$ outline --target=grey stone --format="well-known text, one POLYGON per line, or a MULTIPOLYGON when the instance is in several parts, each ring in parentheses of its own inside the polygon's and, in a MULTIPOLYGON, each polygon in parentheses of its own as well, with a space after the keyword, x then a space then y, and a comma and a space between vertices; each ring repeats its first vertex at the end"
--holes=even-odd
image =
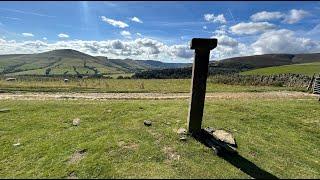
POLYGON ((145 126, 151 126, 152 124, 152 122, 148 120, 145 120, 144 123, 145 126))
POLYGON ((80 124, 80 120, 81 119, 78 118, 74 119, 72 124, 75 126, 79 126, 80 124))
POLYGON ((0 109, 0 113, 3 112, 9 112, 11 110, 9 109, 0 109))
POLYGON ((236 143, 234 138, 232 134, 224 130, 215 130, 212 134, 215 138, 226 143, 236 146, 236 143))
POLYGON ((186 132, 187 132, 185 128, 179 128, 177 131, 178 134, 181 135, 186 134, 186 132))
POLYGON ((6 81, 15 81, 17 79, 15 78, 6 78, 6 81))

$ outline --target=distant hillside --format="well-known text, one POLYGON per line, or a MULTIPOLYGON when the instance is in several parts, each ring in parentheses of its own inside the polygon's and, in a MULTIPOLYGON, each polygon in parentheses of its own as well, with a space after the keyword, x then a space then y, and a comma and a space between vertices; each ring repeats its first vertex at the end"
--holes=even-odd
POLYGON ((246 75, 268 75, 283 74, 287 73, 298 74, 310 75, 312 76, 314 74, 320 74, 320 62, 316 62, 314 63, 306 63, 289 65, 279 66, 273 67, 261 68, 253 70, 242 72, 239 74, 246 75))
POLYGON ((100 56, 96 57, 71 49, 63 49, 59 50, 55 50, 42 53, 32 54, 22 54, 0 55, 0 74, 3 75, 82 75, 105 75, 120 74, 133 73, 152 69, 169 68, 177 68, 186 66, 189 64, 177 63, 164 63, 159 61, 145 60, 119 59, 110 59, 100 56))
MULTIPOLYGON (((313 54, 270 54, 250 56, 238 57, 226 59, 219 61, 211 61, 209 65, 209 75, 224 74, 229 74, 243 72, 260 68, 279 66, 297 64, 315 62, 320 62, 320 53, 313 54)), ((190 66, 189 68, 178 68, 158 70, 151 70, 137 73, 133 76, 136 78, 187 78, 191 77, 192 70, 190 66)), ((301 71, 297 71, 298 74, 301 71)))

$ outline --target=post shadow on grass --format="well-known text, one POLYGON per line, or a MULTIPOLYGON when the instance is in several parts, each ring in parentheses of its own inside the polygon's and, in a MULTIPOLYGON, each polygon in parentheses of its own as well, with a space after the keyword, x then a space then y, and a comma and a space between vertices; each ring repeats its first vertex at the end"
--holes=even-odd
MULTIPOLYGON (((210 134, 205 130, 202 129, 198 132, 191 135, 198 141, 208 147, 212 149, 219 150, 215 152, 218 156, 222 158, 240 170, 253 178, 260 179, 278 179, 276 176, 262 169, 247 159, 236 152, 231 152, 226 149, 224 149, 224 145, 218 144, 216 144, 217 140, 210 134)), ((222 143, 224 142, 220 142, 218 143, 222 143)))

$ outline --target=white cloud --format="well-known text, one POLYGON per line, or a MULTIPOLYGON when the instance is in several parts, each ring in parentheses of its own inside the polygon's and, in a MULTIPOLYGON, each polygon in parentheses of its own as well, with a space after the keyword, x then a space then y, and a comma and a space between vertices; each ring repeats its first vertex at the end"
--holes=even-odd
POLYGON ((194 52, 191 49, 190 51, 190 47, 186 45, 172 45, 174 46, 170 46, 169 54, 174 57, 178 57, 186 59, 190 59, 189 60, 193 57, 194 52))
POLYGON ((132 21, 139 23, 143 23, 140 19, 136 17, 132 17, 131 20, 132 21))
POLYGON ((47 38, 45 37, 43 37, 43 40, 47 40, 47 38))
POLYGON ((223 23, 223 24, 227 22, 223 14, 218 15, 216 16, 213 14, 205 14, 204 17, 205 20, 209 22, 216 22, 223 23))
POLYGON ((21 34, 25 37, 33 37, 35 36, 31 33, 23 33, 21 34))
POLYGON ((137 36, 141 37, 143 35, 140 33, 136 33, 137 36))
POLYGON ((264 21, 279 19, 284 17, 285 15, 283 13, 279 12, 273 12, 261 11, 263 12, 259 12, 254 14, 250 17, 252 21, 264 21))
POLYGON ((115 27, 124 28, 129 27, 129 25, 121 21, 114 20, 112 19, 104 17, 106 16, 101 16, 101 20, 115 27))
POLYGON ((207 29, 207 26, 203 26, 203 29, 207 29))
POLYGON ((69 38, 69 35, 62 33, 61 33, 57 36, 60 38, 69 38))
POLYGON ((71 40, 69 41, 58 41, 54 43, 50 43, 46 41, 42 41, 38 40, 34 41, 27 41, 23 42, 9 41, 2 39, 0 41, 0 54, 9 54, 32 53, 38 53, 58 49, 74 49, 91 55, 98 56, 106 56, 110 58, 121 58, 142 59, 140 60, 146 59, 163 60, 169 62, 190 62, 190 58, 194 52, 190 50, 188 45, 173 45, 169 46, 157 40, 146 38, 139 38, 134 40, 118 40, 96 41, 71 40))
POLYGON ((286 15, 285 19, 283 21, 284 23, 293 24, 298 22, 302 19, 309 15, 309 12, 303 10, 299 10, 293 9, 288 13, 290 14, 286 15))
POLYGON ((289 13, 277 12, 279 11, 273 12, 269 12, 265 11, 259 12, 254 14, 250 17, 252 21, 264 21, 282 19, 282 23, 293 24, 298 22, 302 19, 310 15, 310 13, 306 11, 302 10, 293 9, 288 12, 289 13))
POLYGON ((121 31, 120 34, 126 38, 131 38, 131 33, 128 31, 121 31))
POLYGON ((270 30, 275 29, 276 27, 275 25, 267 22, 250 22, 246 23, 242 22, 240 23, 230 27, 231 32, 236 34, 240 35, 244 34, 249 35, 260 33, 270 30))
POLYGON ((254 50, 255 54, 281 53, 290 53, 294 54, 301 53, 305 53, 318 52, 320 49, 320 43, 307 38, 299 37, 292 31, 285 29, 281 29, 279 30, 275 30, 267 32, 261 35, 257 40, 257 41, 252 44, 251 43, 251 48, 254 50))
POLYGON ((233 38, 226 35, 217 35, 219 36, 214 36, 211 38, 217 38, 218 40, 218 46, 222 45, 223 46, 235 47, 238 46, 238 41, 233 38))
POLYGON ((213 32, 215 35, 223 35, 227 34, 227 26, 225 25, 223 25, 219 27, 213 32))
MULTIPOLYGON (((106 56, 109 58, 126 58, 146 60, 149 59, 166 61, 167 62, 191 62, 195 51, 190 50, 189 44, 180 44, 168 45, 158 40, 147 38, 134 39, 97 41, 72 40, 68 41, 58 41, 53 43, 39 40, 31 41, 18 42, 11 40, 0 39, 0 54, 10 54, 37 53, 57 49, 74 49, 95 56, 106 56)), ((289 30, 285 29, 281 29, 279 30, 271 30, 263 33, 251 43, 242 43, 240 38, 231 37, 227 34, 216 34, 213 37, 218 39, 218 46, 211 53, 211 60, 218 60, 232 57, 245 56, 256 54, 281 53, 311 53, 320 51, 320 41, 300 36, 289 30)), ((227 28, 225 27, 220 27, 220 29, 227 28)))

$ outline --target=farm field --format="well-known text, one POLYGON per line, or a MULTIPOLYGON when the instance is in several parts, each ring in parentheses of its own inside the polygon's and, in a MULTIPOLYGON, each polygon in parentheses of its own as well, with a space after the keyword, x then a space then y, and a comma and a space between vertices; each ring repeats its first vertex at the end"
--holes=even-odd
POLYGON ((255 169, 248 174, 259 174, 258 170, 267 172, 279 178, 320 178, 320 135, 319 126, 320 108, 319 103, 314 96, 306 96, 271 98, 267 96, 257 96, 253 99, 250 92, 245 95, 233 98, 210 98, 206 101, 203 126, 226 129, 233 133, 237 141, 239 154, 243 158, 235 163, 238 167, 213 154, 211 150, 188 136, 187 141, 180 141, 176 130, 182 127, 186 129, 186 123, 189 99, 151 100, 53 100, 1 100, 0 109, 10 108, 10 112, 0 112, 0 145, 1 149, 0 160, 0 177, 7 178, 105 178, 250 178, 245 169, 255 169), (80 126, 72 126, 72 121, 76 118, 80 118, 80 126), (150 120, 154 123, 150 127, 144 126, 143 120, 150 120), (19 146, 12 145, 19 142, 19 146))
POLYGON ((253 70, 241 72, 240 74, 245 75, 263 75, 282 74, 288 73, 299 74, 303 74, 312 76, 314 74, 319 74, 320 72, 320 64, 319 62, 315 62, 313 63, 309 63, 297 64, 280 66, 270 67, 265 68, 261 68, 253 70))
MULTIPOLYGON (((109 93, 113 92, 132 93, 144 93, 148 92, 155 93, 186 93, 190 92, 191 79, 79 79, 72 79, 67 83, 64 82, 62 78, 39 79, 35 78, 17 79, 17 81, 7 82, 4 78, 0 78, 0 92, 13 92, 17 91, 26 92, 100 92, 109 93)), ((219 84, 208 81, 207 86, 207 92, 256 92, 277 91, 281 91, 285 90, 290 91, 305 91, 307 88, 288 87, 266 86, 249 86, 233 85, 219 84)))

